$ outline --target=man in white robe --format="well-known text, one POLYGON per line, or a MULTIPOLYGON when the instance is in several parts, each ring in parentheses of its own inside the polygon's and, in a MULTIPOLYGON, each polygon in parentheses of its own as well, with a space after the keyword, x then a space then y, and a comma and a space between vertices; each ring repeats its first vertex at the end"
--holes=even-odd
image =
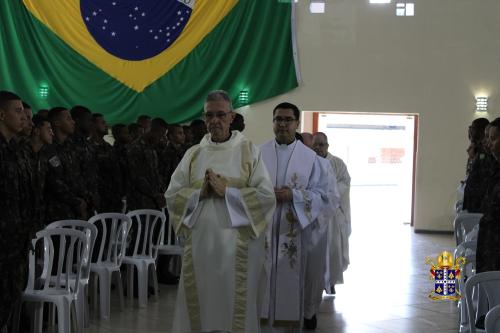
POLYGON ((334 284, 343 284, 343 273, 347 268, 349 264, 349 246, 348 239, 351 233, 350 194, 350 176, 344 162, 339 158, 330 154, 328 151, 329 146, 327 137, 323 132, 314 133, 313 140, 313 149, 321 156, 329 160, 334 170, 336 177, 338 191, 340 195, 340 206, 332 216, 329 224, 327 269, 325 277, 325 290, 331 294, 335 293, 334 284))
POLYGON ((217 331, 254 333, 259 332, 258 294, 265 257, 265 231, 272 220, 275 204, 273 187, 258 149, 239 132, 229 130, 234 115, 229 97, 224 91, 215 91, 208 95, 204 108, 204 115, 209 133, 202 140, 200 144, 189 149, 173 174, 166 196, 169 213, 177 233, 186 237, 181 275, 172 332, 176 333, 217 331))
POLYGON ((264 291, 261 315, 262 319, 262 332, 300 332, 302 328, 304 296, 303 298, 307 251, 306 246, 310 240, 309 235, 306 231, 322 211, 328 200, 321 165, 318 158, 314 152, 295 139, 295 133, 299 125, 300 111, 295 105, 288 103, 281 103, 273 110, 273 127, 275 138, 261 146, 262 157, 269 172, 274 188, 277 203, 277 207, 273 219, 273 223, 269 226, 266 238, 266 247, 267 251, 266 264, 267 281, 264 291))
POLYGON ((329 225, 331 218, 335 213, 339 206, 340 196, 338 192, 335 173, 329 160, 319 157, 319 161, 323 169, 322 173, 327 181, 321 183, 328 188, 323 189, 326 191, 328 203, 321 212, 316 220, 305 230, 309 235, 309 241, 307 246, 306 271, 305 276, 304 299, 304 327, 307 329, 315 329, 317 325, 317 320, 316 315, 319 311, 322 300, 323 291, 325 286, 325 276, 327 268, 328 236, 329 225))

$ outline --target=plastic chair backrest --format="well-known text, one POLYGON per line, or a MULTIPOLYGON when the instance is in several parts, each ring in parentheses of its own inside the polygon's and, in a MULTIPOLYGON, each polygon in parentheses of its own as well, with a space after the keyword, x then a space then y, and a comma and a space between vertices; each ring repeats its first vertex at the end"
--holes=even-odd
POLYGON ((485 325, 486 333, 496 333, 500 332, 500 305, 497 305, 489 310, 486 316, 485 321, 485 325))
POLYGON ((129 253, 132 256, 149 256, 156 259, 158 254, 157 246, 160 244, 164 236, 164 232, 166 217, 162 211, 147 209, 140 210, 129 211, 127 214, 132 220, 132 224, 129 230, 133 228, 134 229, 131 234, 135 237, 128 246, 133 246, 133 251, 129 253))
POLYGON ((95 225, 98 230, 98 236, 96 242, 96 248, 99 252, 93 255, 91 262, 95 264, 105 263, 109 263, 120 266, 126 249, 126 240, 131 220, 127 215, 118 213, 101 213, 90 218, 88 222, 95 225))
POLYGON ((488 302, 490 309, 495 306, 500 304, 500 271, 491 271, 487 272, 478 273, 468 278, 465 284, 465 292, 469 322, 470 333, 475 333, 476 331, 475 323, 476 321, 475 311, 472 298, 473 290, 475 286, 480 285, 485 292, 488 302))
POLYGON ((465 236, 474 228, 474 226, 478 224, 483 214, 477 213, 461 213, 456 216, 454 223, 454 232, 457 246, 465 240, 465 236))
POLYGON ((76 258, 82 261, 82 270, 81 279, 88 279, 90 274, 90 261, 92 257, 95 243, 98 231, 97 227, 95 225, 83 220, 61 220, 53 222, 46 226, 45 230, 50 230, 58 228, 64 228, 76 230, 84 232, 87 238, 88 245, 83 253, 83 258, 76 258))
POLYGON ((42 290, 46 291, 55 290, 66 290, 66 292, 77 294, 79 287, 78 281, 80 280, 83 262, 77 258, 83 258, 86 250, 89 246, 87 236, 84 232, 76 230, 63 228, 58 228, 50 230, 44 230, 37 232, 36 238, 32 240, 33 249, 36 248, 38 242, 42 241, 44 248, 42 259, 44 263, 44 272, 42 272, 41 286, 36 285, 37 278, 35 269, 36 253, 30 250, 29 258, 29 273, 27 291, 42 290), (48 272, 56 272, 54 279, 48 278, 48 272), (53 242, 57 239, 58 249, 55 249, 53 242), (55 262, 55 250, 58 250, 57 262, 55 262), (74 281, 70 280, 75 277, 74 281))
POLYGON ((463 257, 464 257, 473 253, 475 254, 477 246, 477 241, 473 240, 475 241, 465 241, 460 244, 455 248, 454 253, 454 258, 463 257))

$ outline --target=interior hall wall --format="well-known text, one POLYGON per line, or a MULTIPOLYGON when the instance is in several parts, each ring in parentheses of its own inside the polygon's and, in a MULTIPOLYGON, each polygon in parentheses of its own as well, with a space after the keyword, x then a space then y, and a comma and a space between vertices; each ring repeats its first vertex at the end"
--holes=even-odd
POLYGON ((420 115, 416 177, 416 191, 414 223, 415 230, 452 231, 453 208, 459 181, 464 178, 466 158, 467 127, 473 119, 480 116, 475 113, 475 95, 483 93, 489 96, 489 112, 486 116, 491 120, 500 114, 498 98, 500 83, 500 0, 415 0, 415 17, 396 17, 395 4, 383 5, 368 4, 369 0, 327 0, 326 14, 311 14, 308 10, 309 1, 301 0, 297 5, 296 20, 297 42, 302 78, 300 86, 289 93, 240 109, 246 120, 245 134, 258 145, 272 138, 272 108, 281 101, 296 103, 302 110, 380 113, 412 113, 420 115))

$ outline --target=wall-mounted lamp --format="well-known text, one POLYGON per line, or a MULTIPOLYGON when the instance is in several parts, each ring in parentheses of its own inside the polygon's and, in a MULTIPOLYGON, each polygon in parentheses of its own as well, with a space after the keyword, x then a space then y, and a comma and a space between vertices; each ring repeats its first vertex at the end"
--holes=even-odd
POLYGON ((247 105, 249 102, 249 92, 246 90, 241 90, 238 96, 238 101, 239 105, 247 105))
POLYGON ((39 84, 38 91, 38 96, 42 99, 47 99, 49 94, 49 87, 47 83, 43 82, 39 84))
POLYGON ((311 0, 309 8, 311 13, 325 13, 325 0, 311 0))
POLYGON ((488 110, 488 97, 482 96, 476 96, 476 112, 487 112, 488 110))

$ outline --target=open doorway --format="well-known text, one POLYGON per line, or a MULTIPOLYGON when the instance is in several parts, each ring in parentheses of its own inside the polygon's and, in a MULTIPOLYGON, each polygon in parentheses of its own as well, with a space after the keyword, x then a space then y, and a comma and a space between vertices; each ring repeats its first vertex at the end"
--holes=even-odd
POLYGON ((378 227, 388 227, 405 224, 413 224, 413 207, 415 188, 415 165, 418 131, 418 115, 410 114, 383 114, 316 112, 310 113, 304 112, 303 131, 324 132, 328 137, 330 145, 329 149, 330 153, 341 158, 347 165, 351 178, 351 197, 352 219, 361 224, 377 221, 378 227))

